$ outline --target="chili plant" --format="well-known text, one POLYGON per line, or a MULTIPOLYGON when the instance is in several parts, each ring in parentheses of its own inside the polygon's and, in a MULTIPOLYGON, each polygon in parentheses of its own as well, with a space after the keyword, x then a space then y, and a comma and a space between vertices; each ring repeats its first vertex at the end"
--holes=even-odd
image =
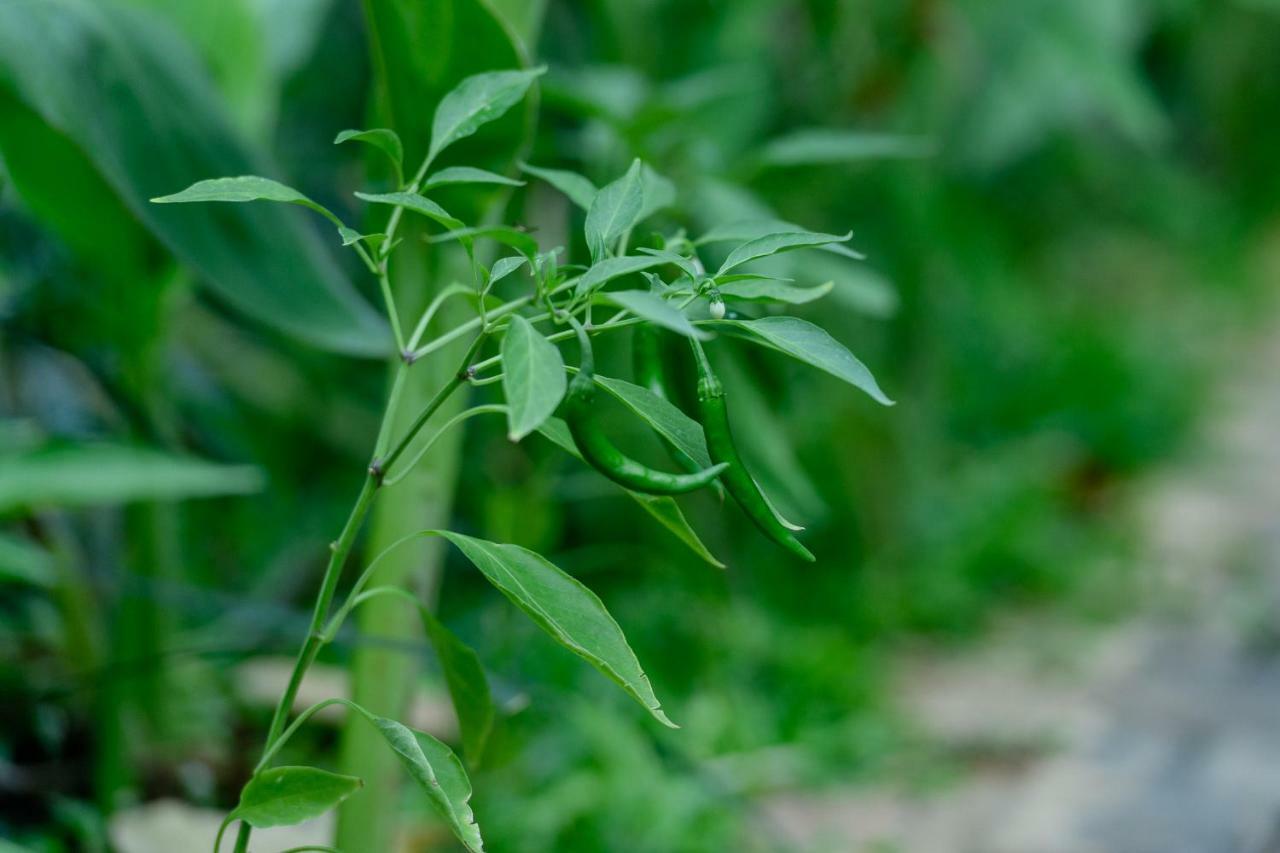
MULTIPOLYGON (((462 760, 442 741, 341 698, 326 699, 289 718, 294 701, 310 666, 355 609, 373 598, 392 597, 417 610, 437 654, 459 722, 463 754, 470 764, 480 759, 496 713, 479 657, 406 589, 370 583, 381 556, 365 567, 339 598, 343 571, 371 505, 409 472, 438 436, 475 416, 504 415, 512 442, 538 433, 617 483, 700 557, 717 565, 671 496, 708 486, 722 487, 766 536, 796 557, 814 558, 795 536, 801 528, 778 515, 734 447, 723 392, 704 348, 719 345, 718 336, 744 339, 809 363, 890 404, 865 366, 824 330, 802 319, 782 316, 747 317, 727 310, 726 304, 781 304, 809 301, 794 284, 750 272, 751 262, 783 252, 812 248, 859 258, 846 244, 851 235, 817 233, 777 220, 731 223, 694 238, 681 231, 657 235, 630 252, 636 229, 675 198, 672 185, 637 159, 621 177, 598 190, 581 175, 525 166, 585 209, 586 263, 565 264, 561 247, 543 250, 526 229, 503 225, 472 226, 453 216, 431 197, 439 186, 522 183, 507 176, 463 165, 432 170, 440 154, 520 103, 543 69, 494 71, 466 78, 436 106, 427 156, 406 180, 400 138, 388 129, 346 130, 334 141, 367 143, 389 158, 397 186, 393 192, 358 192, 359 199, 387 210, 383 229, 361 234, 320 204, 276 181, 256 176, 214 178, 153 201, 161 203, 276 201, 305 206, 325 217, 379 285, 399 363, 362 485, 328 560, 307 632, 269 726, 261 758, 218 834, 215 851, 229 826, 239 821, 235 850, 246 851, 253 828, 297 823, 320 815, 360 789, 362 780, 312 767, 276 766, 274 761, 293 735, 323 708, 341 703, 378 732, 464 847, 482 851, 481 834, 469 804, 472 789, 462 760), (444 286, 412 324, 399 315, 389 273, 404 216, 423 216, 439 229, 430 242, 458 245, 465 254, 473 281, 444 286), (601 394, 617 398, 659 434, 682 472, 656 470, 626 455, 603 434, 596 412, 601 394), (392 434, 407 377, 417 364, 464 338, 470 343, 452 375, 401 434, 392 434), (670 378, 655 359, 682 337, 692 346, 698 370, 698 421, 671 402, 670 378), (633 331, 640 385, 595 373, 592 337, 633 331), (477 403, 439 425, 432 419, 447 399, 465 387, 500 384, 503 403, 477 403), (426 334, 444 302, 453 298, 473 304, 476 316, 431 337, 426 334), (733 246, 713 272, 704 266, 702 254, 715 243, 733 246), (487 240, 514 251, 487 264, 477 247, 487 240), (558 344, 576 342, 579 367, 567 367, 558 344), (638 279, 645 287, 620 287, 638 279)), ((663 724, 674 728, 617 623, 590 589, 535 552, 447 530, 425 530, 405 538, 440 537, 455 546, 488 580, 555 640, 596 667, 663 724)))

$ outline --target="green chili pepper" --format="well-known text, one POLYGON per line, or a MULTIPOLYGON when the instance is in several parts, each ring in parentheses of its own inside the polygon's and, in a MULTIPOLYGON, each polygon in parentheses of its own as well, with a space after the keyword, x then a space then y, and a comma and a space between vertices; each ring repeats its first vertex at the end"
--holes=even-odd
POLYGON ((728 419, 724 389, 711 366, 698 340, 690 339, 698 366, 698 392, 699 410, 711 460, 716 463, 730 465, 721 477, 724 487, 761 531, 768 537, 793 554, 809 562, 815 561, 815 557, 776 516, 767 499, 743 463, 734 444, 728 419))
MULTIPOLYGON (((675 399, 668 381, 668 366, 664 360, 663 341, 664 331, 647 323, 636 327, 632 335, 633 376, 636 384, 683 410, 682 401, 675 399)), ((672 458, 680 467, 689 472, 696 472, 702 469, 698 462, 663 436, 662 443, 672 458)), ((718 499, 723 501, 725 494, 723 484, 717 479, 710 484, 718 499)))
POLYGON ((581 348, 581 363, 579 371, 570 383, 564 407, 565 419, 574 440, 584 459, 606 477, 633 491, 657 495, 673 495, 689 492, 710 484, 730 466, 720 464, 688 474, 675 474, 652 469, 622 453, 595 425, 591 410, 596 391, 592 350, 588 336, 577 319, 570 316, 569 320, 577 333, 581 348))

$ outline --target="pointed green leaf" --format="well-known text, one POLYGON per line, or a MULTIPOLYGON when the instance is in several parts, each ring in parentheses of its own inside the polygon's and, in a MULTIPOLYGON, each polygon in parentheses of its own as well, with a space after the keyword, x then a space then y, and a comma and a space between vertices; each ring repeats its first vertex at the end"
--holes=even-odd
POLYGON ((624 256, 607 258, 596 263, 587 270, 578 280, 575 291, 579 296, 601 287, 613 280, 620 277, 667 263, 664 257, 646 255, 644 256, 624 256))
POLYGON ((737 267, 750 261, 784 252, 847 241, 852 236, 851 232, 843 236, 803 231, 799 232, 769 234, 749 241, 739 246, 732 251, 721 266, 716 275, 722 275, 737 267))
POLYGON ((654 324, 686 336, 705 340, 710 337, 707 333, 693 326, 687 317, 679 310, 656 294, 649 291, 634 290, 603 293, 604 297, 636 315, 654 324))
POLYGON ((403 184, 403 146, 399 135, 392 130, 384 128, 377 128, 366 130, 360 130, 350 129, 341 131, 334 140, 334 144, 339 144, 352 140, 363 142, 377 148, 385 153, 392 162, 398 185, 403 184))
POLYGON ((429 218, 451 231, 464 228, 464 223, 454 217, 433 201, 416 193, 398 192, 379 194, 356 192, 357 197, 367 202, 400 206, 429 218))
MULTIPOLYGON (((650 495, 622 489, 626 494, 699 557, 716 568, 725 568, 724 564, 714 557, 688 522, 675 499, 671 497, 650 495)), ((575 458, 582 459, 565 422, 552 416, 538 428, 538 432, 575 458)))
POLYGON ((536 553, 514 545, 493 543, 449 531, 441 531, 493 584, 558 642, 593 665, 644 706, 661 723, 675 727, 662 710, 648 679, 616 622, 592 591, 536 553))
POLYGON ((641 161, 636 159, 624 175, 600 190, 596 195, 588 211, 584 227, 586 241, 594 263, 606 257, 608 247, 612 247, 639 219, 644 204, 644 190, 641 161))
POLYGON ((17 509, 49 506, 68 507, 106 505, 142 500, 163 500, 247 493, 259 490, 263 483, 261 472, 250 466, 225 465, 150 449, 100 444, 87 444, 44 449, 0 458, 0 513, 17 509))
POLYGON ((596 384, 611 394, 682 453, 703 468, 711 466, 704 432, 700 424, 691 418, 673 404, 643 387, 627 381, 597 374, 595 378, 596 384))
POLYGON ((479 828, 469 804, 472 793, 471 783, 459 759, 447 746, 429 735, 412 730, 400 723, 387 718, 367 715, 413 778, 427 795, 435 809, 446 822, 459 841, 472 853, 483 853, 483 843, 479 828))
POLYGON ((773 316, 754 320, 733 320, 717 321, 715 325, 746 331, 748 337, 825 371, 859 388, 884 405, 894 404, 881 390, 867 367, 846 348, 823 329, 807 321, 792 317, 773 316))
POLYGON ((443 169, 430 175, 422 187, 424 191, 441 185, 467 183, 497 184, 511 186, 523 186, 524 182, 501 175, 484 169, 462 166, 456 166, 443 169))
POLYGON ((513 273, 528 262, 528 258, 520 256, 513 256, 501 258, 494 262, 489 274, 489 284, 492 285, 513 273))
POLYGON ((356 777, 337 774, 311 767, 299 766, 283 766, 268 769, 254 775, 242 790, 239 803, 230 816, 258 828, 293 825, 318 817, 337 805, 362 787, 363 781, 356 777))
POLYGON ((500 117, 523 98, 534 79, 545 72, 545 68, 488 72, 467 77, 441 100, 434 115, 429 158, 433 160, 440 151, 458 140, 471 135, 481 126, 500 117))
POLYGON ((594 184, 587 178, 572 171, 536 167, 526 163, 520 163, 520 169, 549 183, 566 196, 576 205, 585 211, 589 209, 598 191, 594 184))
POLYGON ((701 559, 716 568, 723 569, 727 567, 712 554, 689 523, 675 499, 669 496, 660 496, 627 491, 657 522, 673 534, 695 554, 701 559))
POLYGON ((665 250, 641 247, 637 250, 649 256, 659 258, 665 263, 671 264, 679 268, 690 280, 695 281, 700 277, 694 258, 689 257, 665 250))
POLYGON ((438 657, 458 720, 463 749, 468 759, 473 765, 480 760, 492 729, 496 713, 485 672, 477 654, 439 621, 427 607, 419 605, 419 610, 425 631, 438 657))
POLYGON ((832 291, 834 283, 829 281, 815 287, 802 287, 774 279, 751 277, 747 277, 726 283, 720 283, 718 288, 724 299, 754 302, 765 302, 795 304, 805 304, 821 298, 832 291))
POLYGON ((563 398, 567 387, 565 367, 559 350, 540 333, 522 316, 513 313, 501 346, 504 369, 502 384, 508 407, 508 437, 513 441, 519 441, 535 429, 553 413, 563 398))

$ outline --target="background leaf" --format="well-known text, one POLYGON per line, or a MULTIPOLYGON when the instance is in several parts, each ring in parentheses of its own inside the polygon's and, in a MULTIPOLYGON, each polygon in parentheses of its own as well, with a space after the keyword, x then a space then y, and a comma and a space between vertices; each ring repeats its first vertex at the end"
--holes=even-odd
POLYGON ((163 208, 147 201, 209 177, 273 171, 262 155, 250 149, 228 124, 215 94, 188 49, 139 12, 84 0, 10 0, 0 5, 0 84, 79 147, 133 215, 177 256, 193 267, 216 295, 248 315, 319 347, 355 355, 382 355, 388 350, 385 324, 354 290, 316 237, 295 212, 272 206, 163 208))
POLYGON ((0 455, 0 512, 49 506, 71 507, 116 504, 142 500, 160 500, 251 493, 263 487, 263 477, 257 469, 249 466, 225 465, 149 449, 101 444, 57 447, 16 455, 0 455))

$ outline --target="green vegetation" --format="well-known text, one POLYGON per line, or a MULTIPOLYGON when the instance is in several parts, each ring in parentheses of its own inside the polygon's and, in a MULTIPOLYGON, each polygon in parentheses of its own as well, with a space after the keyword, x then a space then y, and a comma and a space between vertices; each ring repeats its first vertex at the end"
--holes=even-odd
POLYGON ((1277 210, 1280 125, 1263 106, 1280 85, 1280 15, 1271 3, 1180 0, 655 3, 447 0, 161 3, 151 0, 10 0, 0 5, 0 592, 0 841, 42 851, 109 849, 112 816, 172 796, 226 815, 222 849, 250 849, 253 829, 294 824, 337 810, 336 850, 496 850, 773 850, 752 800, 767 791, 886 776, 927 779, 937 769, 884 689, 902 647, 966 642, 1001 611, 1058 608, 1093 616, 1125 607, 1125 483, 1183 448, 1236 332, 1257 315, 1277 210), (447 703, 458 726, 420 731, 422 695, 447 703), (311 696, 333 671, 349 674, 349 694, 311 696), (261 663, 272 664, 268 696, 250 686, 261 663))

